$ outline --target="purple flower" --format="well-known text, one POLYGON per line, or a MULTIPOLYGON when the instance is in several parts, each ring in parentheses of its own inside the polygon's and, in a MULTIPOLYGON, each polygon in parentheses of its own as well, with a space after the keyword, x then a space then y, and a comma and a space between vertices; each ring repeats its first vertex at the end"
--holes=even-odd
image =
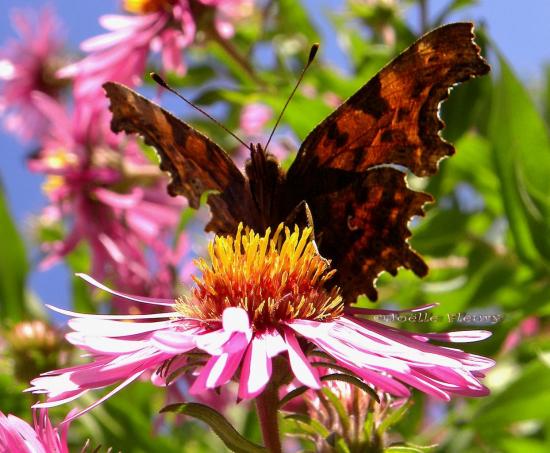
POLYGON ((95 98, 101 90, 101 85, 107 81, 116 81, 132 86, 139 84, 151 52, 160 53, 163 70, 183 75, 186 69, 182 51, 194 42, 198 24, 203 16, 207 17, 210 10, 214 10, 215 31, 224 39, 233 35, 232 22, 252 12, 252 0, 125 0, 124 5, 125 9, 134 15, 108 15, 100 17, 100 24, 110 32, 88 39, 82 43, 81 47, 88 55, 78 62, 70 65, 58 72, 61 77, 75 78, 75 97, 95 98))
POLYGON ((273 234, 268 230, 263 237, 251 231, 245 234, 241 224, 236 237, 216 237, 209 247, 210 263, 199 259, 196 264, 203 277, 194 277, 195 285, 190 294, 177 300, 136 297, 114 292, 87 276, 82 277, 100 288, 141 303, 161 306, 170 312, 136 316, 87 315, 57 310, 75 317, 68 322, 73 331, 66 336, 72 344, 90 353, 94 360, 90 363, 47 373, 33 380, 30 391, 47 394, 48 400, 34 407, 50 407, 75 399, 90 390, 116 384, 115 388, 82 412, 94 407, 145 373, 153 371, 153 383, 163 384, 180 369, 196 369, 190 394, 201 395, 235 380, 239 383, 238 395, 240 399, 251 399, 261 394, 271 379, 295 379, 302 385, 318 390, 321 386, 319 369, 314 366, 320 353, 337 369, 343 369, 382 391, 401 397, 410 396, 409 385, 443 400, 449 400, 451 395, 485 396, 489 390, 478 381, 495 362, 487 358, 466 353, 458 349, 433 345, 429 341, 458 342, 478 341, 491 334, 484 331, 453 332, 442 334, 418 334, 406 332, 358 317, 383 311, 357 309, 346 314, 338 287, 327 288, 326 283, 334 273, 327 261, 318 255, 315 243, 311 239, 311 228, 291 231, 280 226, 273 234), (142 320, 137 323, 128 323, 129 319, 142 320))
POLYGON ((11 414, 7 416, 0 411, 0 453, 69 453, 69 448, 67 442, 67 433, 69 425, 65 423, 61 430, 53 427, 50 421, 46 410, 34 411, 34 427, 32 427, 23 420, 11 414))
POLYGON ((29 163, 31 170, 45 174, 46 180, 43 187, 51 202, 48 213, 50 219, 65 220, 70 229, 64 238, 53 243, 44 243, 43 248, 47 255, 40 267, 47 268, 66 256, 83 240, 90 246, 92 258, 92 274, 100 279, 111 278, 119 288, 144 291, 145 282, 151 281, 150 264, 144 249, 149 249, 157 260, 157 276, 162 279, 166 278, 167 267, 175 264, 177 257, 166 242, 167 235, 178 223, 183 201, 169 197, 166 193, 164 177, 156 165, 147 162, 141 153, 136 142, 126 138, 122 139, 112 133, 108 127, 107 112, 100 112, 83 103, 77 103, 71 117, 62 106, 45 96, 35 96, 35 102, 49 119, 49 132, 39 152, 29 163))
POLYGON ((40 138, 45 131, 46 121, 42 112, 35 104, 33 93, 42 93, 54 98, 58 96, 64 82, 55 77, 55 70, 61 65, 61 42, 58 31, 59 27, 57 19, 51 9, 44 9, 39 12, 15 10, 12 14, 12 22, 19 35, 19 40, 13 40, 7 43, 4 48, 0 50, 0 113, 4 113, 4 121, 6 128, 26 140, 40 138))

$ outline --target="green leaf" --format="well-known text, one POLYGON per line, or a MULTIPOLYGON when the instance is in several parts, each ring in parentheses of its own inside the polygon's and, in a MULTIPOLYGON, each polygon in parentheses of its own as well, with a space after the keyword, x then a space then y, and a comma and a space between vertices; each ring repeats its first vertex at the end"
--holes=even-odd
POLYGON ((473 6, 477 4, 479 0, 454 0, 447 4, 447 5, 441 12, 434 21, 432 25, 433 27, 438 26, 448 21, 448 15, 457 11, 464 8, 473 6))
POLYGON ((304 35, 309 42, 306 47, 319 40, 318 34, 311 22, 309 14, 300 1, 292 0, 279 0, 277 3, 279 10, 277 15, 278 21, 277 32, 281 34, 291 35, 296 34, 304 35))
POLYGON ((500 57, 500 77, 495 87, 489 125, 489 136, 494 148, 494 159, 506 212, 519 256, 529 264, 539 263, 542 258, 550 262, 550 177, 550 142, 545 124, 525 89, 514 74, 504 59, 500 57))
POLYGON ((338 437, 335 443, 334 447, 336 452, 339 453, 351 453, 351 451, 344 438, 340 437, 338 437))
POLYGON ((485 400, 485 404, 481 405, 477 413, 473 419, 480 435, 485 436, 490 434, 494 436, 506 429, 509 424, 513 422, 536 419, 550 419, 550 413, 548 409, 550 405, 550 368, 544 363, 535 359, 531 364, 525 367, 522 374, 510 385, 503 391, 485 400))
POLYGON ((382 434, 388 429, 395 424, 399 422, 408 411, 411 406, 412 406, 413 402, 412 400, 408 400, 407 402, 397 409, 389 413, 383 420, 378 428, 378 433, 382 434))
POLYGON ((25 290, 28 267, 24 244, 10 215, 1 185, 0 187, 0 250, 2 250, 2 257, 0 260, 0 314, 3 324, 7 321, 12 322, 20 321, 28 315, 29 309, 26 303, 25 290))
POLYGON ((402 445, 400 446, 391 446, 385 449, 384 448, 384 453, 422 453, 426 451, 426 449, 418 448, 420 447, 402 445))
POLYGON ((317 436, 321 436, 323 438, 327 438, 330 434, 329 430, 317 420, 313 419, 307 415, 303 414, 291 414, 284 417, 284 420, 295 423, 298 430, 313 437, 317 436))
POLYGON ((543 106, 544 110, 544 116, 546 121, 546 125, 550 127, 550 64, 546 64, 544 70, 545 68, 545 83, 543 100, 544 102, 543 106))
POLYGON ((482 77, 470 81, 453 88, 450 97, 441 105, 442 117, 445 123, 445 127, 442 131, 443 136, 452 143, 456 142, 465 132, 483 123, 486 116, 486 111, 489 106, 489 100, 487 94, 490 93, 491 81, 489 77, 482 77))
POLYGON ((346 374, 335 373, 327 375, 321 377, 321 381, 327 381, 334 380, 344 382, 357 387, 370 395, 376 402, 380 403, 379 397, 373 389, 362 381, 354 376, 346 374))
POLYGON ((222 414, 207 406, 199 403, 176 403, 165 407, 159 412, 164 413, 168 412, 179 413, 194 417, 206 423, 219 437, 230 450, 239 453, 267 452, 267 449, 249 441, 238 433, 222 414))
MULTIPOLYGON (((85 435, 93 440, 95 445, 113 446, 113 453, 118 451, 141 453, 152 452, 175 453, 181 451, 181 442, 173 436, 158 432, 153 436, 152 421, 156 413, 156 409, 164 399, 164 395, 145 382, 137 382, 128 387, 115 398, 110 398, 89 414, 87 414, 80 419, 86 424, 85 435)), ((95 400, 91 394, 85 394, 77 404, 82 408, 92 404, 95 400)), ((188 439, 186 447, 193 445, 195 439, 188 439)), ((205 439, 209 437, 206 432, 201 432, 201 437, 205 439)), ((178 433, 184 429, 185 424, 178 426, 178 433)), ((78 428, 75 423, 71 428, 71 432, 78 428)), ((195 432, 200 432, 193 422, 195 432)), ((106 447, 100 451, 107 451, 106 447)), ((210 438, 210 443, 214 439, 210 438)))
POLYGON ((510 453, 524 452, 535 453, 546 453, 549 451, 549 447, 548 442, 544 443, 539 440, 523 438, 513 437, 507 437, 500 442, 501 447, 503 452, 510 453))
POLYGON ((287 393, 279 402, 279 407, 281 408, 283 407, 289 402, 293 399, 301 395, 306 392, 309 388, 310 387, 304 386, 300 386, 287 393))
POLYGON ((335 410, 338 415, 342 429, 344 433, 349 433, 350 425, 350 419, 346 410, 344 406, 337 396, 327 387, 323 387, 321 391, 325 397, 327 397, 330 403, 335 410))

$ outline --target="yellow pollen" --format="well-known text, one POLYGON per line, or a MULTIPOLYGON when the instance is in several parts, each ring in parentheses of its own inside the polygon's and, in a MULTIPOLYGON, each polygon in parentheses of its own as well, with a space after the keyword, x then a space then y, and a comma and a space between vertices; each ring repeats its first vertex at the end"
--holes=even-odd
POLYGON ((63 186, 63 185, 65 181, 63 177, 64 176, 56 175, 51 175, 46 178, 46 179, 42 185, 42 189, 44 193, 49 194, 50 194, 58 189, 63 186))
POLYGON ((123 8, 127 11, 131 13, 140 14, 145 14, 158 12, 162 10, 168 10, 174 4, 175 0, 124 0, 123 4, 123 8))
MULTIPOLYGON (((59 148, 54 150, 49 150, 47 154, 42 158, 45 165, 53 170, 60 170, 78 163, 78 159, 76 155, 63 148, 59 148)), ((48 175, 42 186, 43 193, 50 194, 64 185, 65 181, 64 177, 60 175, 48 175)))
POLYGON ((67 151, 67 150, 63 148, 59 148, 49 152, 44 158, 45 164, 49 167, 53 169, 62 169, 68 166, 73 165, 77 163, 78 159, 76 155, 67 151))
POLYGON ((203 278, 193 277, 196 284, 190 298, 180 298, 177 302, 177 309, 182 315, 210 322, 219 321, 225 308, 240 307, 248 312, 251 323, 256 330, 279 326, 294 319, 329 321, 342 315, 343 307, 339 287, 327 287, 326 283, 336 271, 330 269, 328 261, 321 257, 312 238, 312 228, 300 229, 296 226, 292 232, 281 223, 272 235, 269 227, 263 237, 253 231, 245 231, 240 223, 236 236, 217 237, 208 246, 210 264, 203 259, 194 261, 203 278))

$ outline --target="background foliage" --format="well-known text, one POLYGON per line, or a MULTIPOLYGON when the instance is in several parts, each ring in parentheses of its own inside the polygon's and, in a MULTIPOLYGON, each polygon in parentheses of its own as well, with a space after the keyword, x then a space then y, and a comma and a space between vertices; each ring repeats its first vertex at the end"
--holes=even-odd
MULTIPOLYGON (((411 185, 431 192, 437 198, 424 219, 414 221, 412 246, 427 258, 432 272, 423 281, 403 270, 394 278, 384 274, 379 281, 381 306, 408 307, 439 301, 434 313, 443 315, 443 322, 405 325, 407 329, 438 330, 462 327, 446 319, 448 313, 501 313, 502 321, 487 327, 494 332, 489 340, 468 346, 468 350, 496 358, 497 364, 486 380, 493 394, 484 399, 456 399, 446 405, 417 394, 407 414, 394 426, 392 436, 442 452, 550 452, 550 333, 548 319, 550 312, 550 144, 548 134, 550 118, 550 90, 528 90, 499 52, 499 47, 478 23, 478 39, 493 64, 492 75, 456 88, 441 110, 447 126, 442 135, 455 143, 457 155, 441 163, 439 174, 429 180, 411 179, 411 185)), ((218 113, 227 127, 237 131, 242 108, 259 100, 278 112, 300 69, 311 42, 319 40, 319 29, 300 2, 282 0, 263 3, 264 12, 239 25, 232 46, 251 63, 245 66, 217 41, 209 40, 190 50, 188 74, 181 78, 172 74, 168 80, 191 95, 195 102, 218 113)), ((350 61, 349 75, 319 60, 310 71, 284 117, 278 139, 295 147, 313 127, 333 109, 331 99, 345 99, 417 36, 420 28, 426 30, 447 22, 450 14, 474 2, 467 0, 452 0, 436 19, 412 24, 399 8, 422 8, 425 2, 348 1, 345 13, 328 17, 350 61)), ((225 447, 198 422, 188 419, 173 425, 173 414, 154 437, 151 426, 164 402, 157 389, 144 382, 131 386, 74 424, 71 433, 73 445, 82 445, 84 438, 128 452, 216 451, 225 447)), ((36 244, 25 238, 12 221, 4 196, 0 196, 0 323, 4 337, 0 362, 0 410, 29 419, 30 395, 20 393, 27 383, 17 377, 14 350, 8 335, 20 320, 50 318, 41 305, 57 301, 38 301, 27 286, 29 272, 36 272, 28 258, 36 254, 36 244)), ((257 424, 244 407, 231 414, 238 430, 252 440, 261 442, 257 424)), ((191 122, 229 150, 235 147, 233 139, 204 118, 194 117, 191 122)), ((97 306, 85 285, 73 282, 72 307, 86 312, 97 306)), ((86 265, 86 253, 72 254, 68 265, 76 270, 86 265)), ((64 416, 61 409, 53 416, 64 416)))

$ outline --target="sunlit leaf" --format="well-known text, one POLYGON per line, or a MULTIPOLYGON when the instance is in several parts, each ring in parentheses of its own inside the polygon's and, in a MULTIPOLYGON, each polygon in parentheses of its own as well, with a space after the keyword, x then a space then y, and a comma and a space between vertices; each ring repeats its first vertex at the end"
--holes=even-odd
POLYGON ((535 360, 525 368, 520 376, 503 391, 486 400, 481 406, 474 419, 477 428, 482 435, 498 435, 498 431, 504 431, 511 422, 535 419, 550 419, 550 413, 548 409, 550 405, 550 369, 545 363, 535 360))
POLYGON ((500 76, 495 88, 489 127, 489 133, 494 149, 494 159, 501 186, 501 190, 507 215, 518 253, 526 261, 533 264, 541 259, 550 260, 550 177, 550 143, 545 125, 529 96, 504 59, 500 58, 500 76))
POLYGON ((10 215, 6 201, 0 183, 0 250, 2 250, 2 257, 0 260, 0 314, 2 323, 19 321, 24 318, 29 313, 26 304, 25 291, 26 277, 28 270, 28 265, 26 257, 24 244, 10 215))
POLYGON ((220 438, 228 448, 237 453, 244 453, 248 452, 253 453, 267 452, 267 449, 251 442, 239 434, 231 424, 226 419, 223 415, 208 406, 198 403, 176 403, 165 407, 159 412, 164 413, 171 412, 184 414, 199 419, 208 425, 220 438))

